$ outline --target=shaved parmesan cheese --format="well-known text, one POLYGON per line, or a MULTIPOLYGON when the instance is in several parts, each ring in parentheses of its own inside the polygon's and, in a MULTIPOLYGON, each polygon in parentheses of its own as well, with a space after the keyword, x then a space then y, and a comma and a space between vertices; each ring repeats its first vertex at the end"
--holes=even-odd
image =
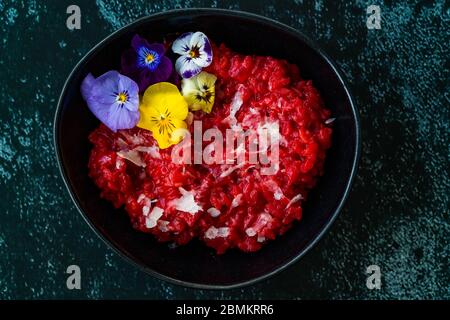
POLYGON ((264 183, 270 191, 273 192, 274 196, 273 194, 275 200, 279 200, 283 198, 284 196, 284 195, 281 189, 275 181, 271 180, 268 180, 264 183))
POLYGON ((250 107, 249 110, 251 114, 256 115, 258 114, 258 111, 252 107, 250 107))
POLYGON ((279 200, 282 199, 283 195, 283 193, 279 187, 275 192, 274 194, 274 198, 275 200, 279 200))
POLYGON ((228 169, 224 171, 220 174, 219 178, 223 178, 229 175, 234 171, 241 168, 245 165, 245 162, 243 162, 241 163, 236 165, 228 168, 228 169))
MULTIPOLYGON (((247 236, 252 237, 257 235, 267 224, 271 222, 273 218, 270 214, 266 212, 262 212, 258 217, 252 227, 247 228, 245 231, 247 235, 247 236)), ((258 239, 260 238, 259 236, 258 239)))
POLYGON ((158 223, 158 227, 161 232, 167 232, 169 231, 168 224, 169 226, 169 221, 163 220, 159 220, 158 223))
POLYGON ((229 228, 227 227, 216 228, 213 226, 211 226, 205 233, 205 238, 208 239, 214 239, 219 237, 224 238, 228 236, 229 234, 229 228))
POLYGON ((120 131, 120 132, 123 137, 134 145, 141 145, 145 143, 145 138, 141 136, 134 134, 133 135, 124 130, 120 131))
POLYGON ((146 198, 145 194, 140 194, 137 199, 138 204, 139 203, 143 201, 145 198, 146 200, 146 198))
POLYGON ((159 152, 159 148, 156 146, 152 146, 148 147, 144 146, 139 146, 132 150, 148 153, 151 157, 158 159, 161 159, 161 156, 159 152))
POLYGON ((203 210, 201 206, 198 205, 195 201, 193 192, 186 191, 186 190, 180 187, 179 190, 182 195, 183 196, 179 198, 172 201, 171 200, 171 205, 175 207, 177 210, 189 213, 193 215, 199 211, 203 210))
POLYGON ((233 200, 231 204, 231 208, 234 208, 238 206, 242 203, 242 200, 243 194, 240 194, 236 196, 233 200))
POLYGON ((126 141, 121 138, 118 138, 117 141, 117 145, 120 149, 124 149, 128 148, 128 143, 127 145, 126 141))
POLYGON ((146 206, 145 205, 142 209, 143 215, 146 216, 148 215, 150 211, 150 207, 146 206))
POLYGON ((302 194, 297 194, 299 195, 294 196, 287 205, 286 208, 286 209, 292 206, 292 204, 293 204, 299 201, 300 200, 304 199, 303 198, 302 194))
POLYGON ((255 231, 255 232, 259 232, 262 229, 269 223, 271 222, 273 218, 272 217, 269 213, 265 212, 264 212, 260 214, 252 227, 255 231))
POLYGON ((252 237, 256 235, 257 234, 255 230, 252 228, 247 228, 245 231, 247 235, 247 236, 252 237))
POLYGON ((234 95, 230 105, 230 118, 235 118, 236 113, 238 112, 241 107, 243 103, 242 96, 241 92, 237 91, 235 95, 234 95))
POLYGON ((146 165, 144 161, 142 159, 138 151, 134 150, 129 150, 131 151, 121 151, 117 152, 117 155, 124 159, 128 160, 134 164, 140 167, 146 167, 146 165))
POLYGON ((159 220, 163 214, 164 210, 163 209, 158 207, 154 207, 152 211, 148 217, 146 219, 146 226, 149 230, 150 229, 156 226, 159 220))
POLYGON ((120 169, 122 165, 122 162, 119 157, 118 159, 117 157, 116 162, 116 169, 120 169))
POLYGON ((211 216, 212 217, 214 218, 219 216, 222 213, 219 210, 213 207, 209 208, 207 211, 211 216))
POLYGON ((242 95, 239 91, 237 91, 232 100, 230 104, 230 115, 223 120, 224 123, 228 123, 233 131, 238 131, 242 130, 242 127, 237 123, 236 114, 239 110, 243 104, 242 95))
POLYGON ((257 242, 261 243, 265 241, 266 239, 266 238, 262 236, 258 236, 257 241, 257 242))
POLYGON ((330 118, 326 120, 325 123, 326 124, 330 124, 336 120, 336 118, 330 118))
POLYGON ((107 163, 111 161, 111 157, 109 156, 104 156, 106 155, 102 156, 99 160, 99 163, 102 164, 103 164, 107 163))
POLYGON ((155 199, 152 200, 149 198, 144 194, 140 194, 137 199, 137 201, 139 204, 143 204, 148 207, 150 208, 152 205, 154 203, 158 201, 159 200, 155 199))

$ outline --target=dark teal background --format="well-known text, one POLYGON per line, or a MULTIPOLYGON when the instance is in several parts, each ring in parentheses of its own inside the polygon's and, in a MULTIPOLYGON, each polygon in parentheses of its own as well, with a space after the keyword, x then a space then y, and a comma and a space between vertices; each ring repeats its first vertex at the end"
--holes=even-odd
POLYGON ((0 299, 109 298, 222 298, 355 299, 405 298, 450 299, 449 226, 449 39, 450 5, 448 1, 313 1, 162 1, 130 0, 0 1, 0 239, 0 299), (217 7, 254 12, 277 20, 298 29, 315 41, 336 61, 348 79, 362 119, 362 159, 354 188, 343 212, 324 239, 299 263, 269 280, 250 287, 228 291, 207 291, 182 288, 155 279, 129 265, 103 243, 87 226, 71 201, 58 172, 52 142, 52 123, 58 96, 66 78, 79 59, 91 48, 110 33, 140 17, 174 8, 217 7), (66 287, 66 267, 71 264, 80 265, 82 272, 82 290, 69 291, 66 287), (82 30, 69 31, 66 27, 66 7, 76 3, 82 11, 82 30), (372 264, 380 265, 382 275, 382 290, 367 290, 365 268, 372 264), (381 30, 368 30, 366 26, 366 7, 371 4, 380 5, 382 12, 381 30))

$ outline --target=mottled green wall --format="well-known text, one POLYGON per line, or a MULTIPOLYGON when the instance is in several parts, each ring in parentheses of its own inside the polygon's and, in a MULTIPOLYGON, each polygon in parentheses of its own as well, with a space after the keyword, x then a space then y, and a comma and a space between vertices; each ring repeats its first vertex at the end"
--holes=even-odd
POLYGON ((450 298, 449 231, 449 37, 450 5, 448 1, 325 1, 158 1, 136 0, 0 1, 0 195, 0 298, 299 298, 429 298, 450 298), (200 291, 173 286, 148 276, 129 265, 102 243, 78 214, 64 187, 56 165, 52 143, 52 122, 58 96, 66 77, 77 62, 90 48, 113 31, 147 14, 183 7, 217 7, 249 11, 273 18, 300 30, 313 39, 336 61, 347 77, 361 113, 363 147, 360 170, 352 193, 344 211, 325 238, 299 263, 274 278, 254 286, 232 291, 200 291), (82 291, 67 291, 65 270, 69 264, 78 264, 82 270, 82 291), (365 267, 378 263, 382 272, 382 289, 371 291, 365 285, 365 267), (66 7, 71 4, 79 5, 82 12, 82 30, 69 31, 66 27, 66 7), (371 4, 380 5, 382 12, 381 30, 367 30, 366 25, 366 7, 371 4))

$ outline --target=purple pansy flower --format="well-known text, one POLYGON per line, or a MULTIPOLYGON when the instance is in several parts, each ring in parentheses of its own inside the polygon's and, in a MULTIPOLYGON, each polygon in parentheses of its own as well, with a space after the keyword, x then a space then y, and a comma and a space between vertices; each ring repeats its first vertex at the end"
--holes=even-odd
POLYGON ((210 65, 212 61, 213 55, 212 48, 209 40, 206 35, 201 32, 196 32, 194 33, 191 32, 182 34, 179 38, 175 40, 172 46, 172 51, 182 56, 177 59, 175 66, 176 71, 185 79, 190 78, 200 73, 202 69, 210 65))
POLYGON ((144 91, 152 84, 159 82, 167 81, 171 75, 173 70, 172 63, 169 58, 165 56, 165 49, 164 45, 157 43, 150 44, 144 39, 137 35, 132 38, 131 44, 132 48, 128 50, 122 55, 121 64, 123 73, 136 81, 139 85, 140 93, 144 91))
POLYGON ((138 85, 131 79, 123 75, 116 71, 110 71, 97 78, 93 78, 92 74, 88 74, 81 84, 81 93, 89 108, 94 115, 103 123, 114 132, 120 129, 129 129, 134 127, 138 122, 140 118, 139 107, 139 92, 138 85))

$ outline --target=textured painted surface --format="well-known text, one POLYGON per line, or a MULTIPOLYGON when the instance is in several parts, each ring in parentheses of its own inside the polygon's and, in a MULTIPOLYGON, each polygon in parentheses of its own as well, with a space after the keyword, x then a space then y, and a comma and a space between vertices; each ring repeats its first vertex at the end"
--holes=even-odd
POLYGON ((358 1, 353 4, 342 1, 276 1, 164 1, 128 0, 66 1, 0 1, 0 101, 0 213, 0 299, 21 298, 255 298, 333 298, 450 299, 449 191, 449 40, 450 5, 448 1, 358 1), (245 10, 276 19, 300 30, 312 38, 338 63, 350 82, 353 94, 361 112, 363 149, 361 164, 355 186, 344 211, 325 238, 299 263, 273 278, 257 285, 232 291, 201 291, 174 286, 148 276, 129 265, 102 243, 81 218, 68 196, 56 166, 52 142, 52 121, 58 96, 66 77, 79 59, 94 45, 113 31, 147 14, 183 7, 215 7, 245 10), (67 291, 65 270, 69 264, 78 264, 82 271, 82 291, 67 291), (65 27, 66 8, 71 4, 80 5, 82 13, 82 30, 70 31, 65 27), (378 263, 382 272, 382 289, 371 291, 365 285, 365 267, 378 263), (380 4, 382 12, 382 30, 366 30, 366 7, 371 4, 380 4))

